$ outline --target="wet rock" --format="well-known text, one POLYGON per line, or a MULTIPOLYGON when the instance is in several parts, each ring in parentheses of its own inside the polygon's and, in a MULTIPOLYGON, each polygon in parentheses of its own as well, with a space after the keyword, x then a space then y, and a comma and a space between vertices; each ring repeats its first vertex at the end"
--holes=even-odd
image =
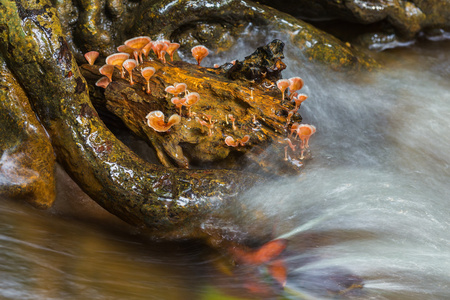
POLYGON ((123 1, 123 12, 119 18, 108 13, 107 4, 111 0, 104 2, 97 0, 83 0, 83 10, 75 9, 78 5, 72 4, 73 9, 65 2, 58 2, 57 6, 69 43, 76 54, 79 63, 84 63, 84 59, 81 54, 91 50, 99 51, 104 57, 114 52, 116 47, 122 44, 126 39, 140 35, 149 36, 154 40, 163 38, 178 42, 183 46, 179 49, 185 55, 189 55, 190 48, 201 43, 217 53, 229 49, 246 29, 249 24, 263 28, 277 31, 289 37, 298 50, 298 55, 306 59, 324 63, 337 70, 356 70, 370 68, 377 64, 371 58, 353 47, 349 47, 334 37, 308 24, 289 15, 266 6, 249 1, 226 1, 212 0, 197 2, 184 0, 175 2, 170 0, 137 2, 131 1, 123 1))
POLYGON ((380 0, 372 1, 358 1, 360 0, 347 1, 321 0, 312 2, 307 0, 296 1, 290 0, 285 0, 276 2, 264 0, 257 1, 272 6, 280 10, 291 14, 299 18, 310 19, 319 21, 327 19, 337 19, 364 24, 370 24, 378 22, 388 22, 400 39, 405 40, 414 38, 419 31, 435 28, 450 29, 450 2, 436 0, 428 1, 416 0, 406 1, 402 0, 390 1, 384 1, 380 0))
POLYGON ((50 140, 41 124, 37 120, 25 93, 8 68, 0 54, 0 152, 1 156, 0 163, 0 195, 10 198, 25 200, 34 206, 40 208, 49 208, 55 200, 55 158, 50 140))

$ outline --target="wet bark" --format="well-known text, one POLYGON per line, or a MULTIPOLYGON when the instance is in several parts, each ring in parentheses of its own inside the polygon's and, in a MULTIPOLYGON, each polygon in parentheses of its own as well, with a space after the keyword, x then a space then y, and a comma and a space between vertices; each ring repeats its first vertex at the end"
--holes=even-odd
MULTIPOLYGON (((160 162, 167 167, 176 166, 186 168, 202 168, 206 165, 213 168, 243 169, 250 164, 261 166, 258 171, 281 175, 298 173, 301 166, 284 160, 284 139, 287 135, 288 125, 295 121, 299 122, 301 118, 297 111, 288 121, 288 112, 294 110, 295 104, 288 100, 282 100, 282 95, 276 84, 277 80, 281 78, 281 71, 286 67, 282 61, 284 44, 278 39, 259 49, 244 60, 226 64, 216 68, 205 68, 180 61, 172 63, 163 63, 158 60, 148 60, 133 70, 133 85, 116 70, 112 81, 103 92, 103 88, 96 87, 95 82, 102 76, 99 72, 99 66, 82 65, 80 70, 89 83, 91 92, 91 98, 96 99, 98 109, 109 112, 120 118, 129 129, 149 143, 156 151, 160 162), (178 108, 169 100, 175 96, 165 92, 165 88, 176 83, 185 83, 189 92, 197 92, 201 99, 189 111, 186 107, 178 108), (174 114, 181 114, 181 124, 173 126, 166 132, 157 132, 146 124, 145 115, 156 110, 162 111, 167 118, 174 114), (138 70, 151 66, 157 70, 150 80, 151 93, 145 93, 146 82, 138 70), (225 139, 228 135, 236 140, 248 136, 249 140, 244 144, 233 147, 226 144, 225 139), (268 146, 272 148, 269 156, 259 156, 268 146)), ((179 98, 185 97, 185 93, 180 93, 179 98)))

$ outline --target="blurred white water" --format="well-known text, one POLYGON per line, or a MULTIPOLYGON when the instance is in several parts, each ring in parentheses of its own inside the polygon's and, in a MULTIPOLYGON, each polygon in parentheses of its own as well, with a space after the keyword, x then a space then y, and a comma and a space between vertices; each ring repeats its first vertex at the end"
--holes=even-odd
MULTIPOLYGON (((450 293, 450 91, 449 56, 450 42, 440 43, 441 50, 418 46, 413 50, 405 49, 383 54, 379 58, 387 61, 383 69, 357 78, 343 76, 312 65, 302 65, 296 57, 295 48, 287 42, 285 50, 287 68, 283 73, 284 78, 299 76, 306 82, 302 92, 310 96, 299 109, 305 123, 315 124, 318 132, 309 140, 313 159, 307 162, 301 175, 251 192, 246 197, 249 210, 263 209, 276 223, 276 236, 290 239, 291 250, 299 252, 288 257, 290 272, 287 290, 296 291, 286 297, 334 298, 325 290, 334 284, 326 280, 336 271, 346 270, 364 280, 364 292, 354 298, 385 299, 450 299, 450 293)), ((267 34, 266 43, 278 36, 267 34)))

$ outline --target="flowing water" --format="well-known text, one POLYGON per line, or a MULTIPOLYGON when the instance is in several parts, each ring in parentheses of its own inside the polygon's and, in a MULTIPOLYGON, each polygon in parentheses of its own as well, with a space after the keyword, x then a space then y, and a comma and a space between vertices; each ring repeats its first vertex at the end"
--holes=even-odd
MULTIPOLYGON (((287 69, 283 73, 283 77, 300 76, 306 82, 302 91, 310 96, 299 109, 304 122, 314 124, 318 129, 310 142, 312 159, 306 162, 302 174, 250 191, 242 197, 250 211, 262 209, 273 221, 270 226, 274 236, 289 239, 289 245, 283 257, 288 268, 288 278, 285 290, 280 297, 284 299, 450 299, 450 45, 449 41, 423 43, 405 48, 392 49, 378 55, 384 69, 357 78, 331 72, 320 67, 300 63, 292 45, 287 44, 285 49, 287 69), (347 293, 342 291, 342 281, 362 278, 364 287, 347 293)), ((131 228, 103 214, 92 203, 82 202, 93 212, 91 217, 86 211, 74 212, 75 206, 61 204, 65 198, 83 198, 82 193, 72 186, 65 185, 60 191, 57 207, 49 211, 39 211, 26 205, 5 200, 0 201, 0 299, 236 299, 252 297, 250 290, 242 287, 241 277, 230 276, 224 257, 203 245, 192 242, 178 243, 153 243, 131 228)), ((261 36, 247 40, 245 35, 227 56, 210 56, 203 61, 205 65, 243 58, 255 48, 276 37, 286 41, 285 36, 272 32, 260 32, 261 36)))

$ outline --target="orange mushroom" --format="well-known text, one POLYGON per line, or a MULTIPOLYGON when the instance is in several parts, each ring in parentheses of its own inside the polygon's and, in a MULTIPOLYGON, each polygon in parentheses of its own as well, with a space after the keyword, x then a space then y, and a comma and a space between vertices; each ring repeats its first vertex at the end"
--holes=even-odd
POLYGON ((110 81, 108 78, 109 77, 104 76, 100 78, 95 84, 97 86, 102 88, 106 88, 109 85, 110 81))
POLYGON ((139 58, 141 62, 143 62, 142 55, 142 48, 144 48, 147 44, 151 42, 151 41, 150 37, 146 36, 140 36, 138 37, 132 38, 125 41, 124 44, 129 47, 133 49, 133 54, 136 61, 136 64, 139 64, 139 58))
POLYGON ((124 78, 123 64, 125 60, 129 59, 130 55, 127 53, 116 53, 111 55, 106 58, 106 64, 108 64, 116 66, 121 72, 121 77, 124 78))
POLYGON ((153 43, 154 42, 149 42, 148 44, 143 47, 141 51, 145 58, 147 58, 149 54, 151 49, 152 49, 153 43))
POLYGON ((99 72, 103 75, 107 76, 110 82, 112 81, 112 77, 114 70, 115 66, 114 65, 104 64, 99 70, 99 72))
POLYGON ((212 136, 212 130, 214 127, 215 122, 212 121, 212 115, 210 119, 209 117, 209 122, 201 119, 197 117, 196 116, 196 121, 200 123, 202 127, 202 133, 203 131, 203 126, 207 127, 209 131, 208 132, 208 136, 212 136))
POLYGON ((173 60, 173 55, 175 52, 180 46, 180 44, 178 43, 169 43, 169 44, 166 51, 167 51, 167 55, 168 53, 172 62, 173 60))
POLYGON ((178 96, 181 93, 186 93, 187 89, 187 85, 184 83, 175 83, 174 86, 178 96))
POLYGON ((282 93, 282 100, 284 100, 285 96, 285 91, 290 85, 290 83, 288 79, 281 79, 276 82, 277 86, 280 90, 282 93))
POLYGON ((288 161, 288 157, 287 152, 289 146, 293 152, 294 151, 295 151, 296 146, 293 144, 290 138, 285 138, 284 141, 284 142, 288 143, 287 144, 285 147, 285 156, 284 160, 288 161))
POLYGON ((164 116, 163 112, 159 111, 151 111, 146 117, 147 121, 147 125, 155 130, 155 131, 160 132, 165 132, 167 131, 173 126, 180 123, 181 119, 180 115, 174 114, 169 118, 168 123, 164 122, 164 116))
POLYGON ((232 123, 232 129, 235 130, 236 130, 235 121, 235 117, 231 114, 226 115, 228 116, 228 120, 229 118, 232 123))
POLYGON ((164 40, 159 40, 155 42, 153 42, 152 47, 152 49, 155 53, 158 59, 160 59, 163 63, 167 62, 165 60, 165 54, 167 50, 168 46, 168 42, 167 44, 164 40))
POLYGON ((290 78, 289 81, 290 83, 289 88, 291 95, 291 100, 293 96, 293 93, 302 88, 304 84, 304 81, 299 77, 292 77, 294 78, 290 78))
POLYGON ((236 141, 233 137, 229 136, 226 137, 225 140, 226 145, 233 147, 237 147, 238 145, 243 146, 250 140, 250 136, 249 135, 245 135, 242 139, 236 139, 236 141))
POLYGON ((193 56, 196 60, 199 66, 200 64, 200 62, 209 54, 209 50, 204 46, 200 45, 198 46, 196 46, 191 49, 191 52, 193 56))
POLYGON ((307 124, 300 124, 297 130, 297 134, 301 141, 300 148, 301 148, 301 152, 300 159, 304 159, 304 150, 308 148, 309 148, 308 142, 310 137, 316 132, 316 130, 315 126, 307 124))
POLYGON ((87 61, 88 61, 89 65, 93 65, 95 61, 98 57, 99 56, 99 52, 95 51, 92 51, 85 53, 84 56, 87 61))
POLYGON ((133 48, 130 47, 126 45, 121 45, 117 47, 117 51, 125 53, 127 53, 131 56, 134 55, 134 51, 133 48))
POLYGON ((200 100, 200 95, 197 93, 196 92, 192 92, 192 93, 187 94, 185 98, 186 98, 186 101, 184 105, 188 108, 188 115, 190 118, 191 114, 191 107, 200 100))
POLYGON ((293 100, 295 104, 295 110, 298 110, 302 102, 306 100, 308 97, 308 96, 304 94, 300 94, 295 97, 293 97, 293 100))
POLYGON ((146 93, 149 94, 150 94, 150 78, 154 75, 156 71, 154 67, 146 67, 142 69, 141 70, 141 74, 144 78, 145 79, 147 84, 147 88, 146 93))
POLYGON ((186 98, 173 97, 172 99, 171 97, 171 102, 174 104, 177 109, 179 109, 179 114, 181 117, 182 113, 182 107, 185 103, 186 102, 186 98))
POLYGON ((130 84, 132 85, 134 84, 132 76, 132 70, 136 67, 137 63, 136 60, 132 59, 128 59, 123 62, 123 67, 128 71, 130 78, 130 84))

